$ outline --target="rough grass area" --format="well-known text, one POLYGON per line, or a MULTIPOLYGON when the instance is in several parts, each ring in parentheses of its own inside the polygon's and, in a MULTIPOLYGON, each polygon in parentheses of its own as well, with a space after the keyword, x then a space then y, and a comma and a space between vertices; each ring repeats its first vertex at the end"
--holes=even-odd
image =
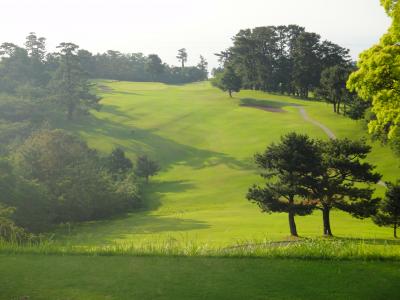
POLYGON ((312 261, 244 258, 240 259, 222 258, 140 257, 114 257, 47 256, 13 255, 9 256, 0 256, 0 299, 16 299, 45 300, 52 299, 89 300, 106 299, 110 300, 137 299, 303 299, 396 299, 398 295, 398 283, 400 279, 400 264, 381 262, 369 263, 334 261, 312 261))
POLYGON ((400 261, 400 242, 383 240, 326 239, 294 239, 283 241, 245 241, 229 247, 217 247, 200 242, 189 241, 185 242, 172 240, 156 242, 152 241, 136 243, 118 243, 100 246, 78 246, 69 244, 63 245, 47 241, 23 245, 0 242, 0 253, 5 254, 69 255, 104 256, 160 256, 211 257, 238 257, 289 258, 313 260, 346 260, 369 261, 400 261))

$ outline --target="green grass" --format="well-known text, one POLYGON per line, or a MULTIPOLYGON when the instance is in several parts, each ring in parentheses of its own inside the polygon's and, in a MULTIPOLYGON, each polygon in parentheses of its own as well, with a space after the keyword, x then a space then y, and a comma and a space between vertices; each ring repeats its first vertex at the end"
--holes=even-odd
MULTIPOLYGON (((234 99, 204 83, 175 86, 153 83, 138 83, 99 81, 99 90, 103 93, 102 110, 74 125, 59 120, 59 125, 77 133, 101 152, 110 152, 114 146, 122 146, 133 160, 137 154, 147 154, 161 163, 163 171, 151 180, 144 192, 145 206, 142 210, 109 220, 62 227, 55 232, 51 241, 25 246, 0 243, 0 299, 110 299, 395 299, 398 293, 400 251, 399 243, 393 240, 391 229, 378 227, 369 220, 357 220, 342 212, 334 211, 332 217, 333 232, 338 237, 334 239, 321 239, 322 225, 320 213, 296 218, 299 232, 303 238, 299 241, 286 242, 288 234, 287 216, 283 214, 261 214, 257 206, 244 199, 249 185, 262 182, 252 160, 253 155, 284 134, 293 130, 321 138, 327 138, 321 129, 304 121, 294 105, 303 105, 311 118, 326 125, 339 137, 361 138, 366 135, 362 124, 331 113, 331 107, 323 103, 252 91, 244 91, 235 95, 234 99), (282 113, 275 113, 241 105, 269 105, 282 113)), ((388 148, 375 143, 369 160, 377 165, 385 180, 394 180, 398 172, 399 162, 388 148)), ((378 187, 377 193, 382 195, 384 188, 378 187)))
POLYGON ((104 257, 11 255, 5 256, 0 255, 0 299, 23 299, 24 295, 30 299, 52 299, 56 300, 73 299, 95 300, 100 299, 230 299, 383 299, 394 299, 398 292, 398 283, 400 279, 399 263, 376 262, 372 263, 324 261, 309 261, 273 259, 196 258, 164 257, 104 257))
MULTIPOLYGON (((87 246, 121 243, 157 242, 161 240, 189 240, 218 246, 227 246, 242 240, 281 240, 288 236, 287 218, 285 214, 261 214, 256 205, 249 203, 245 198, 248 187, 261 181, 252 159, 255 152, 263 151, 268 144, 279 139, 281 135, 294 130, 322 138, 327 138, 322 130, 314 125, 304 121, 294 105, 302 105, 313 119, 325 124, 340 137, 359 138, 366 135, 362 124, 332 113, 331 107, 324 103, 294 99, 289 97, 244 90, 232 99, 205 82, 180 86, 174 86, 156 83, 135 83, 102 81, 98 84, 109 88, 103 90, 102 111, 94 113, 92 117, 76 125, 62 125, 78 133, 93 147, 107 153, 115 146, 122 146, 133 160, 137 154, 145 153, 162 163, 162 172, 152 180, 145 192, 146 209, 111 220, 87 223, 73 228, 67 234, 57 235, 58 240, 74 244, 87 246), (244 103, 267 105, 282 109, 285 113, 275 113, 239 105, 244 103)), ((344 213, 334 212, 332 218, 333 233, 341 237, 376 239, 391 239, 391 229, 377 227, 369 220, 357 220, 344 213)), ((384 174, 384 180, 393 180, 397 175, 399 162, 387 147, 376 144, 370 159, 378 166, 378 170, 384 174)), ((319 237, 322 231, 321 217, 318 212, 311 216, 297 218, 299 234, 308 237, 319 237)), ((378 192, 383 193, 383 187, 378 187, 378 192)))
POLYGON ((210 257, 221 258, 225 257, 248 258, 277 258, 317 260, 342 260, 365 261, 400 261, 399 243, 395 241, 379 240, 341 239, 301 239, 276 242, 267 240, 261 242, 257 240, 248 240, 238 241, 238 244, 228 247, 216 247, 200 242, 171 240, 167 241, 142 241, 138 243, 117 243, 112 245, 92 246, 61 245, 57 243, 46 241, 39 243, 27 243, 23 245, 15 243, 0 242, 1 254, 26 254, 49 255, 74 255, 97 256, 169 256, 192 257, 210 257))

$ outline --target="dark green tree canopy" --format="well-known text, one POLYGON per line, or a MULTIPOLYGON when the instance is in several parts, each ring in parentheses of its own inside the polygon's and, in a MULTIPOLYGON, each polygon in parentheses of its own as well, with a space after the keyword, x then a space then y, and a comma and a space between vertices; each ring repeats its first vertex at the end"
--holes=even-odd
POLYGON ((151 75, 154 82, 158 77, 162 76, 161 75, 164 71, 165 67, 162 61, 158 55, 154 54, 150 54, 148 57, 148 60, 146 65, 146 69, 151 75))
POLYGON ((197 67, 203 74, 202 80, 204 80, 208 79, 208 63, 205 58, 201 55, 200 56, 200 60, 197 66, 197 67))
POLYGON ((254 186, 250 188, 247 197, 250 201, 257 203, 263 212, 287 212, 289 215, 289 223, 291 235, 297 236, 297 231, 294 219, 294 215, 306 215, 311 213, 315 205, 307 199, 308 193, 305 186, 311 179, 315 170, 315 161, 318 161, 318 156, 317 145, 308 136, 294 133, 290 133, 282 137, 279 144, 271 144, 263 154, 256 154, 255 159, 257 164, 262 170, 262 175, 266 180, 265 187, 254 186))
POLYGON ((241 79, 243 88, 291 94, 307 98, 309 92, 319 86, 321 73, 323 69, 336 65, 347 64, 350 59, 348 50, 329 41, 321 41, 320 36, 314 33, 306 32, 304 28, 297 25, 290 25, 286 26, 270 26, 241 30, 233 39, 233 46, 226 50, 216 54, 222 66, 231 66, 241 79))
POLYGON ((125 156, 125 153, 122 148, 118 147, 114 148, 107 160, 106 164, 108 169, 111 173, 118 174, 123 174, 127 172, 133 168, 133 165, 130 159, 125 156))
POLYGON ((147 156, 146 155, 142 155, 137 157, 136 164, 135 172, 137 176, 146 178, 146 182, 148 182, 149 178, 150 177, 155 175, 160 171, 160 167, 157 162, 152 160, 147 156))
POLYGON ((320 155, 320 159, 314 161, 315 170, 311 179, 307 184, 309 189, 309 197, 314 200, 318 209, 322 210, 323 214, 324 235, 332 235, 330 220, 330 212, 333 207, 347 212, 355 217, 362 218, 369 217, 375 213, 377 204, 379 199, 373 197, 374 189, 370 187, 370 184, 376 184, 381 178, 380 174, 374 172, 375 167, 364 160, 371 151, 371 147, 362 140, 358 141, 354 141, 347 139, 332 139, 328 141, 319 141, 318 144, 320 155))
POLYGON ((182 48, 178 50, 178 53, 177 58, 181 63, 182 68, 184 68, 188 58, 188 54, 185 48, 182 48))
POLYGON ((6 204, 17 207, 16 216, 24 215, 24 218, 17 219, 22 226, 29 229, 36 228, 38 218, 26 217, 30 211, 32 215, 45 215, 51 219, 44 219, 48 225, 53 224, 100 219, 123 212, 135 206, 138 199, 138 194, 135 179, 129 176, 129 182, 120 176, 115 181, 112 173, 104 171, 98 153, 88 147, 86 143, 74 136, 62 130, 44 129, 35 133, 18 148, 15 154, 15 159, 18 173, 23 177, 19 182, 15 191, 15 196, 6 204), (29 223, 23 223, 22 220, 29 220, 29 223))
POLYGON ((234 92, 238 92, 240 91, 242 82, 240 77, 238 76, 233 68, 234 67, 227 66, 223 72, 217 74, 215 77, 212 82, 213 86, 217 87, 223 91, 228 91, 230 97, 232 98, 232 93, 234 92))
POLYGON ((395 183, 386 182, 387 189, 384 200, 380 204, 378 213, 373 218, 374 222, 380 226, 384 226, 393 227, 394 231, 394 237, 397 238, 397 229, 400 225, 400 180, 395 183))
POLYGON ((324 69, 321 74, 320 85, 316 90, 316 95, 329 103, 332 103, 334 112, 340 114, 341 105, 344 101, 344 104, 351 102, 354 99, 355 95, 353 95, 347 90, 346 85, 349 76, 353 69, 351 66, 339 65, 335 65, 335 66, 324 69))
POLYGON ((90 91, 91 86, 88 80, 87 74, 83 69, 81 65, 77 54, 78 52, 79 46, 72 43, 61 43, 58 47, 60 50, 59 54, 60 60, 59 65, 52 80, 51 85, 54 92, 54 98, 63 108, 67 115, 68 120, 72 120, 77 113, 83 114, 87 113, 90 109, 99 109, 99 98, 90 91))

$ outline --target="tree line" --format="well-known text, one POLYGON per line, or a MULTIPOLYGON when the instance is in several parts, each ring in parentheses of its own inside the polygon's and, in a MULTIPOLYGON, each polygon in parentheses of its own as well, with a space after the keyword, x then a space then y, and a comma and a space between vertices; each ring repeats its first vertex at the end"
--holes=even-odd
POLYGON ((177 58, 181 63, 180 67, 165 64, 157 54, 151 54, 146 56, 141 53, 124 54, 118 51, 109 50, 105 53, 94 55, 86 50, 80 50, 77 54, 84 68, 89 74, 91 78, 109 79, 140 82, 148 82, 153 81, 171 84, 180 84, 207 80, 208 76, 208 64, 204 57, 200 55, 198 64, 195 66, 185 66, 188 55, 186 49, 179 49, 177 58))
POLYGON ((323 235, 332 236, 330 213, 334 209, 342 210, 357 218, 363 218, 372 217, 376 224, 383 226, 392 226, 394 230, 394 236, 397 237, 397 228, 400 224, 400 181, 396 183, 387 183, 386 197, 382 200, 374 196, 374 189, 372 185, 379 182, 381 175, 374 170, 375 166, 365 161, 372 148, 362 140, 355 141, 347 139, 332 139, 328 141, 311 139, 309 136, 295 133, 290 133, 282 137, 280 142, 269 145, 263 154, 255 154, 255 161, 262 171, 261 176, 266 179, 264 187, 255 185, 249 189, 247 196, 248 200, 257 203, 263 212, 283 212, 288 213, 290 232, 292 236, 298 236, 295 220, 296 215, 303 216, 311 214, 315 209, 322 212, 323 235))
POLYGON ((54 226, 60 224, 102 219, 139 208, 143 203, 140 190, 143 184, 159 171, 159 165, 147 156, 136 154, 137 160, 133 163, 121 148, 116 148, 109 154, 102 154, 91 148, 81 139, 64 130, 57 129, 63 117, 69 122, 77 122, 77 117, 86 117, 91 109, 100 109, 99 98, 92 91, 94 90, 79 55, 79 47, 72 43, 61 43, 58 47, 58 52, 49 54, 45 49, 45 40, 31 33, 27 38, 24 49, 8 42, 0 46, 2 58, 0 64, 0 237, 7 240, 20 241, 30 238, 32 234, 48 231, 54 226))
POLYGON ((213 70, 215 77, 213 81, 214 85, 231 94, 242 89, 250 89, 290 95, 307 99, 312 95, 332 104, 334 112, 346 114, 355 119, 361 118, 368 104, 363 102, 353 93, 346 89, 346 83, 349 76, 355 69, 355 63, 350 60, 349 50, 327 40, 321 40, 320 35, 312 32, 307 32, 304 27, 296 25, 286 26, 268 26, 242 30, 233 37, 233 45, 226 50, 216 54, 221 64, 219 68, 213 70))
POLYGON ((400 54, 400 2, 396 0, 380 0, 381 4, 392 21, 391 25, 388 30, 375 45, 361 53, 357 62, 352 62, 349 56, 349 50, 329 41, 322 41, 320 36, 316 33, 308 32, 304 28, 297 25, 260 27, 242 30, 233 38, 233 45, 226 50, 216 54, 219 58, 220 67, 213 70, 214 77, 212 84, 230 94, 244 88, 291 95, 306 98, 310 96, 331 103, 335 113, 341 113, 353 119, 364 119, 368 126, 368 130, 373 138, 389 144, 396 154, 400 154, 400 100, 398 66, 398 58, 400 54))
POLYGON ((27 35, 24 47, 8 42, 0 44, 0 55, 2 59, 0 71, 0 89, 7 92, 14 91, 21 82, 37 86, 46 86, 59 66, 66 62, 61 61, 64 57, 72 58, 89 78, 95 78, 134 81, 155 81, 174 84, 186 83, 206 80, 208 76, 208 64, 204 57, 200 56, 197 66, 185 66, 188 56, 185 48, 179 49, 177 58, 183 66, 178 67, 169 65, 163 62, 157 54, 151 54, 147 56, 141 53, 122 53, 118 51, 110 50, 104 53, 93 54, 87 50, 83 49, 73 43, 60 42, 56 52, 46 52, 46 38, 37 36, 34 32, 27 35))

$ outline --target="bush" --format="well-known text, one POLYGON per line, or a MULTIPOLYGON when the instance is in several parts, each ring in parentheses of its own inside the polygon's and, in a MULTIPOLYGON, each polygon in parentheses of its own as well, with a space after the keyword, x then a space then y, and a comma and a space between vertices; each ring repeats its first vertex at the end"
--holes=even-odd
POLYGON ((0 240, 3 240, 7 242, 18 243, 18 244, 25 241, 31 237, 23 229, 15 225, 13 221, 11 220, 11 216, 15 210, 14 208, 6 207, 0 204, 0 240))
POLYGON ((101 219, 126 211, 136 206, 139 201, 139 191, 136 178, 132 175, 116 176, 111 172, 104 169, 101 159, 97 152, 91 149, 80 139, 62 130, 54 130, 44 129, 35 133, 24 142, 17 150, 14 157, 16 162, 18 176, 4 177, 0 182, 8 182, 8 186, 13 187, 8 198, 0 201, 16 208, 13 220, 19 225, 33 232, 40 232, 55 224, 101 219))

